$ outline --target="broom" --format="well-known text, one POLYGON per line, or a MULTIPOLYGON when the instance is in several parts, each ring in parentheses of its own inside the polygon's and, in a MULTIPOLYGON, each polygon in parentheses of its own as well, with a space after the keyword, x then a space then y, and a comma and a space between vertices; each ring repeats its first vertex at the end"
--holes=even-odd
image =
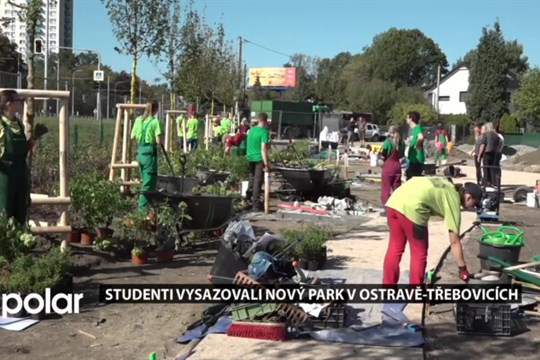
POLYGON ((226 332, 228 336, 248 338, 263 340, 282 341, 286 339, 286 323, 269 323, 255 322, 233 321, 226 332))

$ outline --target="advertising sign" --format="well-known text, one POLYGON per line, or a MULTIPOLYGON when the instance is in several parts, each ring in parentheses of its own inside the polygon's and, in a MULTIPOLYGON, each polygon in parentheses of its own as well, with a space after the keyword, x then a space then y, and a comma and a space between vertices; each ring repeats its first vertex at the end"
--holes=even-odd
POLYGON ((279 88, 286 87, 296 87, 296 68, 250 68, 249 73, 249 87, 254 87, 258 79, 261 87, 279 88))

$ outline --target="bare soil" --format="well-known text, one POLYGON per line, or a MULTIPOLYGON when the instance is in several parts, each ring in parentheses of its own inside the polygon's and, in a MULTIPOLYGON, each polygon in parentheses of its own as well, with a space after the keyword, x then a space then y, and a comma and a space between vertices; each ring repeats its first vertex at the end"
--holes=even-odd
MULTIPOLYGON (((452 304, 443 304, 431 307, 433 313, 426 317, 426 359, 463 359, 466 353, 466 358, 475 359, 538 359, 538 353, 540 349, 540 322, 532 317, 522 321, 514 321, 513 336, 505 337, 462 335, 457 334, 452 304)), ((501 208, 501 220, 515 222, 523 229, 526 245, 520 253, 520 261, 527 262, 534 254, 540 254, 540 229, 537 225, 540 210, 517 205, 503 204, 501 208)), ((476 272, 480 271, 480 261, 477 257, 478 251, 478 244, 475 239, 482 233, 478 228, 467 236, 463 242, 465 258, 470 272, 476 272)), ((444 261, 441 270, 437 275, 437 283, 458 283, 458 270, 451 252, 444 261)))

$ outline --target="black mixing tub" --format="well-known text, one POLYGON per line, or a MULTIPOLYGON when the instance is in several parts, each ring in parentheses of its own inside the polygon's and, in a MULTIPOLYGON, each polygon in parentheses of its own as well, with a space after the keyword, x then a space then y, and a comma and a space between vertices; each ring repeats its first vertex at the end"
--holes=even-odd
POLYGON ((293 189, 296 194, 305 199, 316 200, 317 197, 325 195, 330 190, 329 185, 333 179, 333 175, 331 170, 325 169, 300 168, 275 167, 272 169, 281 174, 281 175, 288 185, 293 189))
POLYGON ((157 183, 156 190, 160 191, 164 191, 167 193, 192 193, 194 188, 199 187, 199 179, 195 177, 186 177, 172 176, 158 175, 158 179, 157 183))
POLYGON ((187 203, 187 209, 186 213, 191 217, 191 220, 185 220, 181 225, 182 230, 188 231, 212 230, 221 228, 230 221, 233 215, 233 197, 205 194, 181 193, 169 193, 162 191, 151 191, 143 193, 153 207, 158 207, 160 204, 167 203, 172 207, 177 208, 181 202, 187 203))

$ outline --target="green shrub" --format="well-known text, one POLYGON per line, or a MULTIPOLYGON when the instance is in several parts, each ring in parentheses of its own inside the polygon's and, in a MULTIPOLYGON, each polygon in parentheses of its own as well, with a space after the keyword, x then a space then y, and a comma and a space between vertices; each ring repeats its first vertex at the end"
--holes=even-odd
POLYGON ((502 132, 509 133, 517 133, 519 128, 519 123, 518 119, 515 115, 511 115, 507 113, 502 116, 502 117, 500 121, 500 129, 502 132))
POLYGON ((5 262, 9 263, 19 256, 21 256, 29 253, 34 244, 34 238, 30 231, 30 229, 27 224, 22 225, 20 224, 12 218, 8 218, 5 212, 0 212, 0 255, 4 260, 5 262))
POLYGON ((300 230, 286 230, 282 232, 282 235, 288 244, 300 239, 300 242, 296 245, 292 251, 292 253, 302 259, 309 260, 317 258, 319 256, 321 248, 324 246, 325 242, 331 238, 333 234, 328 228, 317 225, 309 225, 300 230))

